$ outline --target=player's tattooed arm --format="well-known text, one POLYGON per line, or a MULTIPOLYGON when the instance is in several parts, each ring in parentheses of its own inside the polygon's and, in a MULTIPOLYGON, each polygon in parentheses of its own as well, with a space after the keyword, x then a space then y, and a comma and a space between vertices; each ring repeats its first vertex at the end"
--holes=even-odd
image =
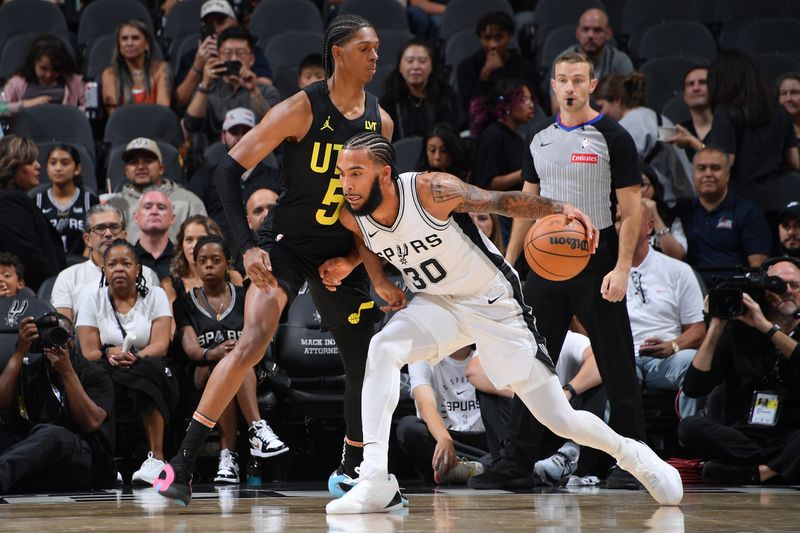
POLYGON ((468 184, 454 176, 448 174, 436 173, 431 176, 430 182, 432 198, 435 203, 452 205, 451 211, 460 212, 479 212, 494 213, 510 217, 516 217, 536 219, 546 215, 564 212, 564 204, 536 195, 519 191, 488 191, 468 184))

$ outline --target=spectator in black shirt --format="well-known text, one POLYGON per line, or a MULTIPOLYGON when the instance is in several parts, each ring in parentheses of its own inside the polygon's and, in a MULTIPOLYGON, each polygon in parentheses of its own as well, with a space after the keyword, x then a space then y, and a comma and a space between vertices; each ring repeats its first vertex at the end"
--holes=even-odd
POLYGON ((688 160, 692 161, 697 150, 702 148, 711 129, 713 118, 713 114, 708 101, 708 89, 707 84, 708 68, 704 66, 694 66, 689 69, 684 77, 683 99, 690 112, 690 118, 676 126, 676 135, 666 141, 684 149, 688 160))
POLYGON ((39 185, 40 166, 37 161, 38 149, 33 141, 14 135, 9 135, 0 140, 0 212, 0 250, 13 253, 20 259, 26 268, 28 285, 34 290, 47 278, 55 275, 66 266, 64 251, 60 238, 49 222, 25 192, 39 185))
POLYGON ((436 171, 447 172, 456 176, 465 181, 469 181, 470 169, 471 165, 469 151, 462 140, 449 124, 441 123, 434 126, 424 138, 415 168, 418 171, 436 171))
POLYGON ((65 345, 46 347, 41 358, 30 357, 31 364, 23 363, 41 333, 30 316, 21 320, 17 347, 0 375, 0 408, 3 412, 18 411, 20 415, 13 424, 3 426, 0 431, 0 494, 18 490, 77 490, 110 487, 116 478, 113 462, 113 386, 109 375, 76 353, 72 323, 65 316, 53 314, 53 318, 71 336, 65 345))
POLYGON ((175 216, 170 198, 160 189, 152 189, 143 193, 139 201, 137 209, 134 214, 134 219, 140 230, 140 236, 135 245, 136 256, 139 262, 155 271, 160 280, 169 276, 171 262, 175 254, 175 248, 169 237, 170 226, 175 223, 175 216))
POLYGON ((708 80, 709 103, 714 113, 712 129, 708 135, 708 144, 722 147, 733 159, 731 186, 743 196, 758 205, 773 222, 787 195, 796 193, 791 175, 785 179, 778 174, 785 168, 796 170, 800 167, 800 156, 792 121, 787 112, 772 98, 765 82, 752 59, 743 52, 736 50, 725 50, 718 55, 709 67, 708 80))
POLYGON ((518 50, 510 48, 514 35, 514 21, 506 12, 491 12, 482 16, 478 21, 476 30, 481 42, 481 49, 461 62, 457 68, 458 91, 461 98, 462 109, 468 110, 472 99, 488 92, 494 83, 504 78, 519 78, 525 80, 529 87, 537 87, 536 66, 522 57, 518 50))
POLYGON ((791 72, 783 75, 778 79, 778 101, 784 108, 792 118, 795 134, 800 143, 800 72, 791 72))
POLYGON ((772 276, 779 276, 786 284, 786 291, 782 293, 766 291, 764 301, 758 302, 747 293, 743 294, 744 314, 731 321, 716 317, 711 318, 707 334, 684 378, 683 391, 689 397, 699 397, 708 393, 719 384, 724 384, 726 408, 721 422, 704 417, 692 416, 681 421, 678 431, 681 442, 691 451, 708 460, 703 470, 703 480, 710 483, 727 484, 756 484, 778 480, 792 485, 800 482, 800 350, 797 338, 800 328, 800 262, 791 258, 774 258, 765 263, 763 271, 772 276))
POLYGON ((424 136, 434 124, 445 122, 456 128, 460 127, 463 121, 463 115, 457 95, 440 76, 435 67, 434 55, 429 43, 419 39, 413 39, 406 44, 399 53, 395 70, 389 76, 386 82, 386 90, 380 102, 381 107, 387 111, 395 123, 395 140, 411 136, 424 136))

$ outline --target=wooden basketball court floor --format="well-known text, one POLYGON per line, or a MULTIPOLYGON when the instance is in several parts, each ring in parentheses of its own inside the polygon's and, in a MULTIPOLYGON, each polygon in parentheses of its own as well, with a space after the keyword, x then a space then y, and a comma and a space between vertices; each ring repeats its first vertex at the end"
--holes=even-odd
POLYGON ((197 486, 192 504, 181 507, 162 498, 150 488, 136 489, 125 488, 87 493, 70 493, 39 495, 17 495, 0 497, 0 531, 26 532, 61 531, 218 533, 247 531, 268 532, 336 532, 349 533, 434 532, 441 533, 527 531, 548 532, 625 532, 632 531, 667 532, 800 531, 800 487, 738 487, 734 488, 688 487, 682 505, 678 507, 660 507, 643 491, 612 491, 600 488, 575 488, 527 492, 481 491, 452 487, 406 486, 404 492, 411 504, 403 510, 388 514, 327 516, 323 509, 329 498, 323 486, 287 485, 262 488, 197 486))

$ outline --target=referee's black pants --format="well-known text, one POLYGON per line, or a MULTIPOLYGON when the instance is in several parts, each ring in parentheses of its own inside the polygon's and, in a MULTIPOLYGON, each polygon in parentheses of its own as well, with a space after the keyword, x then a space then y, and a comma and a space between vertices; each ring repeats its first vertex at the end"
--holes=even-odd
MULTIPOLYGON (((587 330, 610 405, 610 426, 621 435, 641 440, 645 439, 644 409, 635 365, 632 335, 625 300, 613 303, 603 299, 600 290, 603 277, 613 268, 616 258, 601 246, 586 269, 573 279, 559 282, 548 281, 531 272, 527 277, 524 287, 525 302, 532 307, 538 330, 545 338, 548 351, 555 363, 561 350, 571 318, 575 314, 587 330)), ((519 398, 515 396, 511 411, 511 434, 510 443, 514 449, 510 450, 521 465, 527 467, 542 456, 541 444, 545 435, 553 435, 536 420, 519 398)))

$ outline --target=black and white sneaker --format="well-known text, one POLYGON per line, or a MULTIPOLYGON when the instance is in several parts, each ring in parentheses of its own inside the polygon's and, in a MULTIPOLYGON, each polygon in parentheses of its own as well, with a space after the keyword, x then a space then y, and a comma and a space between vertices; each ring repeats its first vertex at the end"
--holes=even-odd
POLYGON ((239 473, 238 456, 235 452, 226 449, 221 450, 219 462, 218 471, 213 481, 216 484, 238 484, 240 481, 239 473))
POLYGON ((269 425, 265 420, 260 420, 252 423, 248 431, 248 435, 251 448, 251 455, 267 458, 279 455, 289 451, 289 447, 283 443, 273 431, 269 425))

